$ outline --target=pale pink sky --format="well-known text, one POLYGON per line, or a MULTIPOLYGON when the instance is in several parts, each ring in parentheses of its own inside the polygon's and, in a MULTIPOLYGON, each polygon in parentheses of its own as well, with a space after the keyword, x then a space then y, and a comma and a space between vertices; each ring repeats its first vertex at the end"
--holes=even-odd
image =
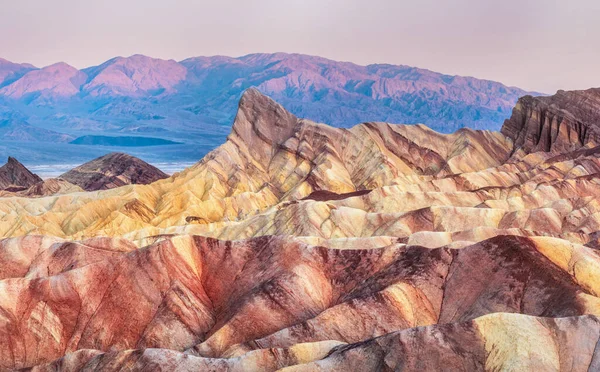
POLYGON ((117 55, 127 56, 138 53, 160 58, 180 60, 191 56, 210 55, 238 56, 258 52, 299 52, 362 64, 377 63, 407 64, 446 73, 488 78, 527 89, 551 93, 559 89, 581 89, 600 85, 598 66, 600 59, 600 1, 596 0, 340 0, 106 0, 98 1, 76 0, 0 0, 0 57, 17 62, 28 62, 38 66, 64 61, 80 68, 96 65, 117 55))

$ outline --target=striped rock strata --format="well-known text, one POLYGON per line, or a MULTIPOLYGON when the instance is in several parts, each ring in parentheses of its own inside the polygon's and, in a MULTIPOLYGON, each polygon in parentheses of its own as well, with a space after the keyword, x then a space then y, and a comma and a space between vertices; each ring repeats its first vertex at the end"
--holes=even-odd
POLYGON ((600 323, 600 203, 600 150, 594 138, 594 91, 561 93, 555 98, 523 99, 501 133, 466 130, 443 136, 424 127, 367 122, 345 131, 297 118, 252 88, 244 95, 229 140, 189 170, 149 185, 131 185, 103 191, 70 193, 33 199, 25 197, 0 197, 0 270, 0 368, 31 368, 38 371, 113 370, 311 371, 348 370, 530 370, 586 371, 599 369, 600 323))
MULTIPOLYGON (((336 249, 307 245, 289 238, 266 237, 234 242, 219 241, 204 237, 180 236, 138 250, 123 240, 98 239, 72 243, 40 237, 8 239, 0 243, 3 270, 0 285, 0 362, 3 368, 24 368, 46 363, 79 350, 86 350, 65 359, 90 360, 128 360, 129 349, 158 348, 155 363, 163 364, 163 355, 175 357, 182 352, 196 357, 229 359, 223 363, 244 363, 256 370, 273 370, 289 364, 307 363, 325 357, 327 349, 342 344, 357 345, 339 349, 319 363, 347 365, 357 356, 357 364, 375 370, 377 363, 393 363, 377 353, 360 353, 360 349, 385 348, 385 338, 425 343, 412 351, 389 345, 389 353, 417 353, 429 348, 453 348, 434 344, 419 336, 420 328, 394 335, 397 331, 437 324, 457 324, 425 332, 453 332, 450 336, 470 350, 469 363, 504 363, 511 358, 525 364, 520 353, 527 348, 537 349, 533 340, 543 336, 541 327, 565 329, 561 336, 588 349, 577 350, 588 358, 577 362, 589 366, 600 331, 595 317, 542 323, 518 316, 494 316, 467 323, 491 313, 514 313, 555 318, 600 315, 600 256, 592 249, 554 238, 531 238, 500 236, 461 249, 443 248, 434 249, 396 244, 377 249, 336 249), (522 337, 523 347, 511 351, 506 329, 519 328, 519 324, 527 325, 522 337), (488 342, 499 342, 507 351, 490 361, 488 342), (273 361, 264 350, 279 350, 290 359, 273 361), (577 333, 586 332, 588 339, 578 340, 577 333), (344 362, 337 354, 350 353, 344 362)), ((550 350, 538 367, 577 355, 566 346, 564 350, 550 350)), ((444 357, 428 359, 429 366, 439 366, 444 357)), ((459 362, 465 355, 444 351, 459 362)))

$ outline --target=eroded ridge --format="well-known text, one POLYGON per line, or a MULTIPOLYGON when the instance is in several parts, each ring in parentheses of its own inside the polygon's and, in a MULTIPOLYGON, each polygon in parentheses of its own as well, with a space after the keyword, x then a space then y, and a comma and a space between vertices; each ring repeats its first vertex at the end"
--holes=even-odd
POLYGON ((5 369, 64 370, 306 370, 530 370, 586 371, 599 369, 600 257, 597 251, 600 221, 599 149, 595 133, 596 91, 564 92, 549 98, 523 97, 500 133, 465 129, 445 136, 422 126, 363 123, 346 131, 298 118, 252 88, 243 95, 229 140, 190 169, 148 185, 131 185, 103 191, 69 193, 36 198, 0 197, 0 230, 7 238, 0 241, 0 366, 5 369))

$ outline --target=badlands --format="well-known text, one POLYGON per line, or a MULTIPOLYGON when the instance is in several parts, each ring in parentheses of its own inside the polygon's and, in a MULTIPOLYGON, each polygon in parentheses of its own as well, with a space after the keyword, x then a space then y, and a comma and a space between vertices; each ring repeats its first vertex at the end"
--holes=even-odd
MULTIPOLYGON (((244 93, 228 140, 190 169, 146 185, 126 185, 105 190, 101 181, 86 182, 83 171, 71 180, 78 189, 34 198, 13 194, 0 197, 0 365, 0 369, 37 371, 121 370, 292 371, 480 371, 600 371, 600 178, 600 89, 557 93, 554 97, 522 97, 499 132, 461 129, 452 134, 439 134, 424 126, 367 122, 344 130, 297 118, 252 87, 244 93)), ((132 171, 127 174, 143 178, 144 172, 132 171)))

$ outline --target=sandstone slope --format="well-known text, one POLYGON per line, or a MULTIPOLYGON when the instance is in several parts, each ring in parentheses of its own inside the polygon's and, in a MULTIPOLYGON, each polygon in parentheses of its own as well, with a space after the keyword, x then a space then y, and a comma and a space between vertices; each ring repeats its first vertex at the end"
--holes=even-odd
POLYGON ((158 371, 186 370, 271 371, 277 370, 286 371, 344 370, 379 371, 383 370, 408 371, 431 371, 448 370, 468 372, 490 370, 551 371, 592 371, 600 368, 596 348, 599 323, 597 316, 587 316, 556 319, 538 318, 513 314, 492 314, 468 322, 445 325, 436 325, 395 332, 360 343, 346 345, 334 342, 322 342, 296 345, 287 349, 276 348, 255 350, 236 358, 220 359, 199 357, 163 349, 141 349, 106 353, 95 350, 84 350, 72 353, 54 362, 34 368, 33 371, 78 370, 99 370, 108 371, 152 369, 158 371), (549 349, 546 345, 558 345, 549 349))
MULTIPOLYGON (((249 89, 240 101, 238 114, 227 142, 209 154, 195 166, 167 180, 156 182, 149 186, 131 186, 94 194, 65 196, 40 200, 40 209, 33 214, 29 210, 30 200, 4 199, 0 201, 0 209, 10 216, 0 226, 0 232, 12 231, 13 236, 29 233, 51 233, 58 236, 77 238, 96 235, 120 235, 141 230, 138 234, 143 237, 160 234, 162 229, 189 225, 190 221, 205 224, 240 220, 267 210, 280 203, 305 198, 315 191, 325 190, 337 193, 345 193, 382 187, 402 181, 449 177, 458 173, 479 171, 502 164, 510 156, 511 142, 499 133, 464 129, 449 135, 440 134, 422 126, 391 125, 384 123, 365 123, 348 130, 334 128, 295 117, 278 104, 254 89, 249 89), (25 223, 19 216, 28 216, 25 223)), ((77 185, 77 180, 66 175, 65 179, 77 185)))

